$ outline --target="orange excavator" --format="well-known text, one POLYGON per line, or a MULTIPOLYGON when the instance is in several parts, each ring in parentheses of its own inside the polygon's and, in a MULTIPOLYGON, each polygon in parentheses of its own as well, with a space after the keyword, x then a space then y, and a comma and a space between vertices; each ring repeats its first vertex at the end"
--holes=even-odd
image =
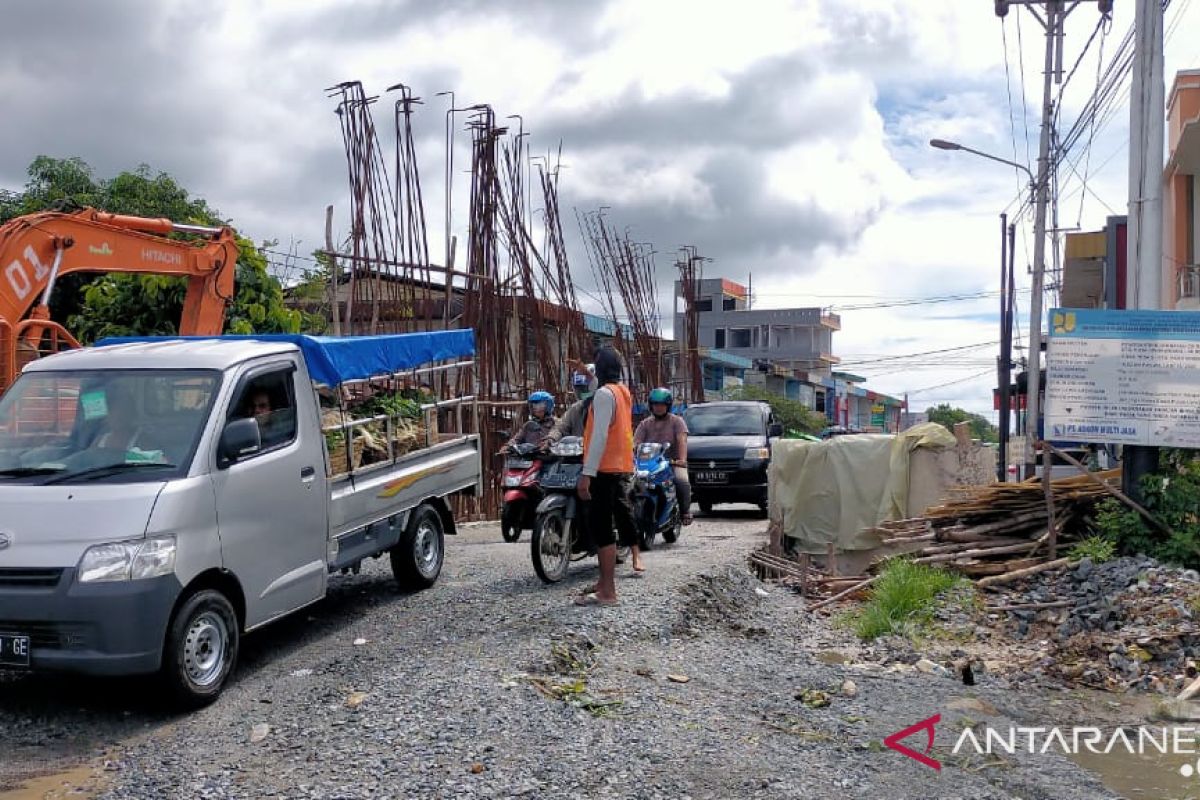
POLYGON ((231 228, 176 224, 169 220, 112 214, 88 208, 72 212, 44 212, 18 217, 0 226, 0 394, 11 384, 23 365, 34 358, 81 345, 69 331, 50 319, 49 302, 57 277, 74 272, 117 272, 183 276, 189 278, 178 332, 187 335, 221 334, 227 304, 232 300, 238 248, 231 228), (194 234, 201 238, 186 240, 168 238, 171 233, 194 234))

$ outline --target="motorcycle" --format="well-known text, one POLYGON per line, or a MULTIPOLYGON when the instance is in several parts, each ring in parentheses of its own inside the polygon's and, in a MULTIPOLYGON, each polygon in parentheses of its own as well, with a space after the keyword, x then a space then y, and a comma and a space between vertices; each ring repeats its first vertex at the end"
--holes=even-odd
POLYGON ((682 524, 681 511, 677 502, 673 467, 667 457, 669 446, 650 442, 639 445, 636 453, 635 484, 633 499, 634 511, 643 549, 650 550, 659 534, 667 544, 676 542, 681 532, 682 524))
MULTIPOLYGON (((548 456, 543 457, 544 464, 540 478, 540 486, 543 496, 536 510, 531 541, 531 555, 535 572, 546 583, 557 583, 566 576, 571 562, 582 560, 596 553, 580 512, 581 506, 577 493, 577 484, 583 469, 583 450, 581 437, 565 437, 552 446, 548 456)), ((628 547, 618 547, 618 561, 628 557, 628 547)))
POLYGON ((543 465, 541 459, 536 456, 537 445, 522 443, 507 449, 502 482, 504 491, 501 515, 501 533, 505 542, 517 542, 525 528, 534 528, 536 507, 542 498, 539 477, 543 465))

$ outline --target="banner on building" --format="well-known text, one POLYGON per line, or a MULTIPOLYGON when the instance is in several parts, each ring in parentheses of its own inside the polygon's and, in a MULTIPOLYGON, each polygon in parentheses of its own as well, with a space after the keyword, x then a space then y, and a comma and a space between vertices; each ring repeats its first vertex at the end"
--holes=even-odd
POLYGON ((871 427, 883 428, 886 423, 886 406, 882 404, 873 404, 871 407, 871 427))

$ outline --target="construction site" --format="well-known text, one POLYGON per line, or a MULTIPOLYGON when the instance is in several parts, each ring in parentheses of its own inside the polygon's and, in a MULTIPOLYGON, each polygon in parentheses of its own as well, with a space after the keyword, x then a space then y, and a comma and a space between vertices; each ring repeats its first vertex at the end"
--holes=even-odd
MULTIPOLYGON (((333 336, 466 329, 476 332, 479 424, 486 452, 495 453, 524 419, 526 396, 537 390, 551 391, 564 406, 570 404, 568 359, 588 361, 599 345, 608 343, 624 357, 634 396, 642 398, 654 386, 670 386, 681 402, 703 402, 704 391, 694 324, 680 344, 663 336, 660 290, 677 277, 691 288, 705 259, 693 245, 679 248, 672 263, 659 264, 654 243, 638 241, 604 210, 560 209, 562 142, 540 157, 533 152, 519 114, 502 119, 487 103, 455 108, 453 95, 445 112, 444 227, 436 224, 437 213, 424 207, 421 167, 431 156, 418 157, 413 136, 413 115, 439 113, 402 83, 377 96, 353 80, 329 89, 345 150, 349 205, 337 225, 350 231, 342 242, 329 238, 320 254, 328 263, 328 292, 322 300, 306 300, 302 307, 325 318, 333 336), (468 177, 465 220, 452 217, 458 175, 464 168, 468 177), (586 270, 597 288, 591 303, 581 303, 579 275, 586 270), (454 164, 460 138, 469 143, 469 163, 454 164), (374 116, 380 107, 388 110, 382 130, 374 116), (571 253, 583 253, 585 263, 572 263, 571 253), (452 231, 466 230, 463 243, 452 231), (583 246, 569 247, 568 238, 583 246)), ((496 482, 485 461, 485 487, 478 513, 486 515, 499 504, 496 482)), ((463 386, 435 385, 438 396, 448 397, 465 391, 463 386)), ((337 206, 330 206, 325 230, 332 232, 337 206)))

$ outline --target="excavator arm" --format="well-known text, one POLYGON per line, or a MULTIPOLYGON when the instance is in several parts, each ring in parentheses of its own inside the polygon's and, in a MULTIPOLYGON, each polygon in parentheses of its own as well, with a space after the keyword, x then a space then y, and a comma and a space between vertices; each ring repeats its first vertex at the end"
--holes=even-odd
POLYGON ((79 344, 65 329, 50 320, 48 303, 56 280, 63 275, 78 272, 112 273, 117 272, 181 276, 189 279, 178 333, 192 335, 219 334, 223 328, 226 305, 232 300, 238 251, 232 229, 175 224, 168 220, 110 214, 89 208, 74 212, 44 212, 19 217, 0 226, 0 392, 9 385, 27 358, 79 344), (203 240, 189 241, 168 238, 169 233, 190 233, 204 236, 203 240))

